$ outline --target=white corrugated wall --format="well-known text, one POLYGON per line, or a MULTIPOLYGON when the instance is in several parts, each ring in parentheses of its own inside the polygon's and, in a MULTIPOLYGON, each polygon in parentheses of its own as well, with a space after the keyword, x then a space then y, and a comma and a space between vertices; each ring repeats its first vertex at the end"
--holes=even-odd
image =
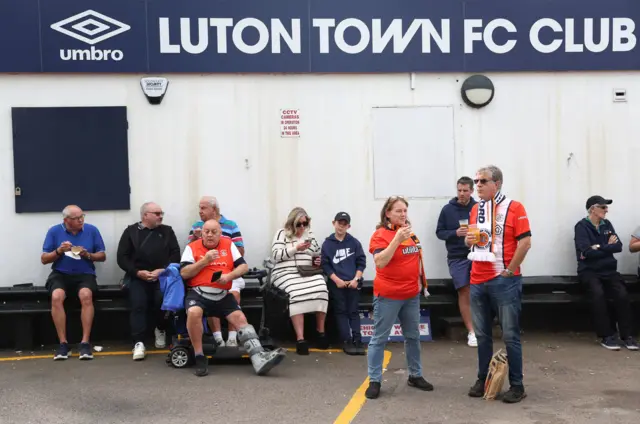
MULTIPOLYGON (((208 194, 219 197, 224 215, 237 221, 243 232, 249 264, 257 267, 268 254, 274 232, 281 226, 292 206, 304 206, 313 218, 313 228, 320 240, 331 232, 331 220, 338 210, 347 210, 353 217, 352 233, 367 247, 383 201, 374 200, 371 137, 371 108, 377 106, 454 105, 456 165, 458 175, 472 175, 479 166, 492 163, 502 168, 505 178, 504 192, 526 206, 533 231, 533 246, 524 264, 525 275, 574 275, 573 226, 585 213, 583 204, 589 195, 598 194, 615 199, 609 215, 626 246, 619 256, 621 272, 635 272, 637 258, 627 252, 630 233, 640 222, 640 204, 635 193, 638 174, 640 119, 640 80, 637 73, 532 73, 488 74, 497 89, 494 101, 484 109, 474 110, 461 103, 460 88, 465 74, 416 74, 415 89, 411 91, 409 75, 167 75, 171 83, 161 106, 150 106, 140 90, 139 75, 0 75, 0 241, 3 274, 0 285, 32 282, 42 286, 49 270, 38 261, 47 227, 61 221, 60 214, 15 214, 11 119, 11 106, 84 106, 123 105, 128 107, 131 193, 131 212, 88 212, 87 221, 98 226, 106 242, 108 261, 97 266, 101 284, 114 284, 122 274, 115 262, 117 242, 126 225, 138 219, 138 205, 150 199, 161 204, 166 212, 165 223, 174 227, 183 246, 190 223, 196 219, 199 195, 208 194), (300 139, 280 138, 279 111, 283 108, 300 108, 302 126, 300 139), (628 103, 613 103, 613 89, 627 89, 628 103)), ((447 278, 444 243, 435 237, 435 225, 441 207, 448 199, 412 199, 409 215, 425 247, 427 273, 430 278, 447 278)), ((424 166, 420 158, 407 155, 407 179, 413 168, 424 166)), ((370 259, 366 279, 374 276, 370 259)), ((451 181, 451 195, 455 195, 455 181, 451 181)), ((81 156, 81 146, 72 147, 81 156)))

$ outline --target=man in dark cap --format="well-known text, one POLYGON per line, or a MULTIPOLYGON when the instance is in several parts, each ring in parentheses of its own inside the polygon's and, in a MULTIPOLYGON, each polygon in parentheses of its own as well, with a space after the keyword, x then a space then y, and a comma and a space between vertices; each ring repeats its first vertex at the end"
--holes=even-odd
POLYGON ((612 224, 605 217, 608 211, 608 205, 612 204, 612 199, 606 199, 601 196, 591 196, 586 203, 587 217, 579 221, 575 226, 575 245, 578 264, 577 271, 579 281, 587 287, 591 300, 597 336, 601 339, 601 345, 610 350, 619 350, 622 345, 631 350, 638 350, 638 345, 632 334, 632 323, 631 310, 628 293, 623 278, 617 270, 617 260, 613 255, 622 251, 622 243, 619 239, 612 224), (615 328, 610 321, 607 306, 607 298, 611 298, 614 303, 620 336, 615 333, 615 328))

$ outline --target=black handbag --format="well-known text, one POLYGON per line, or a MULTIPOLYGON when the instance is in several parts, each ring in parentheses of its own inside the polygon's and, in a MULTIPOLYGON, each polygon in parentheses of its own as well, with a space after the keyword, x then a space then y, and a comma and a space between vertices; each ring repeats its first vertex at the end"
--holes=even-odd
MULTIPOLYGON (((294 258, 297 270, 302 277, 306 277, 311 276, 318 275, 323 273, 322 267, 319 266, 317 267, 313 265, 300 265, 298 264, 296 256, 294 254, 294 258)), ((312 256, 312 263, 314 258, 319 256, 312 256)))

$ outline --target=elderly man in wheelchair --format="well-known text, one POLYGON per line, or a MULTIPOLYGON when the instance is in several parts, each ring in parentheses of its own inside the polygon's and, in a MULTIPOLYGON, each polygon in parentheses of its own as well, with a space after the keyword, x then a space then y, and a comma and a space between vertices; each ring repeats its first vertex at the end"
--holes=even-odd
POLYGON ((229 323, 238 329, 238 338, 241 344, 249 355, 255 371, 258 375, 264 375, 281 362, 285 355, 285 349, 276 349, 272 351, 265 351, 253 326, 249 324, 235 298, 229 291, 233 281, 246 273, 249 269, 244 259, 229 237, 221 237, 221 226, 215 219, 205 222, 202 231, 202 238, 189 243, 186 247, 180 263, 181 268, 180 275, 186 284, 185 307, 187 314, 187 329, 195 354, 195 375, 204 376, 208 374, 208 358, 204 355, 202 343, 203 335, 203 316, 210 316, 227 319, 229 323))

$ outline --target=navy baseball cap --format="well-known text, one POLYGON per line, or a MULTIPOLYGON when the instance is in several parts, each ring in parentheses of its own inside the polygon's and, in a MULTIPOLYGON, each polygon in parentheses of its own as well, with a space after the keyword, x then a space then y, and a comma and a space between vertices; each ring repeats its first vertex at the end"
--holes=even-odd
POLYGON ((612 204, 613 200, 609 199, 606 199, 601 196, 597 195, 593 196, 592 196, 587 200, 586 204, 586 208, 587 210, 591 207, 595 205, 608 205, 612 204))
POLYGON ((345 212, 341 212, 337 213, 334 219, 334 221, 339 221, 343 220, 350 224, 351 219, 349 214, 345 212))

